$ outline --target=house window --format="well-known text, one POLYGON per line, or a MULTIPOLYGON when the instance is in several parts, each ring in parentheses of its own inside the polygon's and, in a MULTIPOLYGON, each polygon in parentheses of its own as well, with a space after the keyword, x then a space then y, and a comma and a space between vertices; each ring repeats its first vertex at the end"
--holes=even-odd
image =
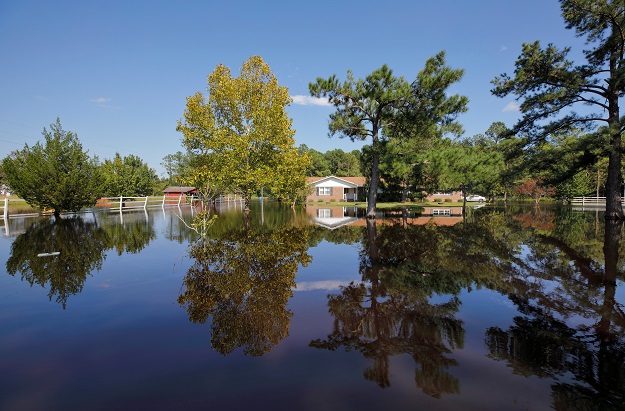
POLYGON ((317 195, 320 196, 328 196, 332 195, 332 187, 318 187, 317 190, 317 195))
POLYGON ((330 209, 321 209, 317 210, 317 216, 320 218, 331 218, 332 216, 332 210, 330 209))

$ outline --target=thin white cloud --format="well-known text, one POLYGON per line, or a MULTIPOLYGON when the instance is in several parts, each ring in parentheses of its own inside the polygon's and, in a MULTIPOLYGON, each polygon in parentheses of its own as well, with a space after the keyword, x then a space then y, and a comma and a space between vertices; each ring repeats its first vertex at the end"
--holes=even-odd
POLYGON ((508 50, 508 47, 504 45, 503 44, 500 48, 500 52, 502 52, 508 50))
POLYGON ((111 101, 111 98, 98 97, 100 98, 91 99, 88 101, 98 104, 103 104, 108 102, 111 101))
POLYGON ((319 97, 314 97, 302 95, 295 95, 291 96, 294 104, 301 105, 305 105, 326 106, 331 106, 331 104, 327 98, 319 97))
POLYGON ((519 111, 520 109, 520 107, 518 103, 514 102, 510 102, 503 108, 502 112, 512 112, 519 111))
POLYGON ((119 107, 106 104, 107 103, 112 100, 112 98, 101 97, 88 100, 89 102, 93 103, 102 108, 109 109, 119 109, 119 107))

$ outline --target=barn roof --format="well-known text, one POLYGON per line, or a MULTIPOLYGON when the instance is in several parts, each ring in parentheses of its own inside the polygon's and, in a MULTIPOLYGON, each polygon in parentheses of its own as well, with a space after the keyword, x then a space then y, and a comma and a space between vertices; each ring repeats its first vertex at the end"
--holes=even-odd
POLYGON ((162 191, 165 193, 187 193, 193 191, 197 190, 196 189, 195 187, 187 186, 171 186, 166 188, 162 191))

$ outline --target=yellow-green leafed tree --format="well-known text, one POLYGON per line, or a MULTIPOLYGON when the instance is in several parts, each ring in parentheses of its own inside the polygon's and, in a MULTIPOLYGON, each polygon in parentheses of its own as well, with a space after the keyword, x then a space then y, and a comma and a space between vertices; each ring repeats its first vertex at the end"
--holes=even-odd
POLYGON ((293 208, 298 200, 304 200, 309 193, 309 188, 306 177, 306 170, 311 165, 312 161, 309 155, 305 152, 299 153, 297 149, 290 149, 282 154, 282 160, 278 166, 276 178, 273 187, 273 192, 276 196, 290 203, 293 208))
POLYGON ((184 118, 178 122, 177 130, 183 133, 183 144, 194 155, 199 157, 205 174, 210 169, 211 185, 233 193, 241 193, 245 199, 245 210, 249 211, 250 197, 264 187, 276 187, 285 154, 295 150, 294 130, 285 109, 292 101, 286 87, 279 86, 277 78, 273 75, 268 65, 258 56, 253 56, 241 66, 239 77, 233 77, 229 68, 220 63, 208 77, 207 99, 199 92, 188 98, 184 118))

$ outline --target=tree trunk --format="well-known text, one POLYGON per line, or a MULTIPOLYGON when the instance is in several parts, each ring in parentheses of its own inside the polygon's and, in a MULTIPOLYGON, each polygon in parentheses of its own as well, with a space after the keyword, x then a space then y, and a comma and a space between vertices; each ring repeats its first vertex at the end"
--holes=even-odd
POLYGON ((245 193, 244 196, 244 211, 249 214, 250 208, 251 197, 249 194, 245 193))
POLYGON ((605 219, 623 219, 623 212, 621 200, 621 183, 622 179, 621 174, 621 142, 620 133, 616 132, 612 132, 611 140, 611 148, 609 156, 609 160, 606 187, 606 210, 605 219))
MULTIPOLYGON (((605 219, 624 219, 621 195, 621 185, 622 181, 621 168, 622 145, 621 141, 619 107, 619 99, 620 89, 614 85, 615 81, 610 81, 608 84, 607 97, 609 110, 608 125, 610 136, 610 143, 609 160, 606 187, 606 208, 605 219)), ((615 52, 610 59, 610 73, 612 80, 616 78, 617 56, 615 52)))
POLYGON ((600 311, 601 315, 601 319, 596 323, 596 330, 600 341, 607 342, 613 340, 614 336, 611 332, 611 328, 612 322, 615 316, 615 302, 616 282, 618 271, 618 265, 620 241, 620 237, 623 223, 620 221, 609 220, 605 222, 604 253, 605 268, 603 280, 604 288, 603 303, 600 311))
POLYGON ((372 219, 376 218, 375 212, 376 208, 377 198, 377 194, 379 179, 379 156, 377 139, 374 133, 374 137, 372 145, 373 160, 369 190, 368 194, 368 198, 367 211, 366 218, 372 219))
POLYGON ((402 183, 402 193, 401 202, 404 203, 407 201, 408 184, 406 179, 402 183))

